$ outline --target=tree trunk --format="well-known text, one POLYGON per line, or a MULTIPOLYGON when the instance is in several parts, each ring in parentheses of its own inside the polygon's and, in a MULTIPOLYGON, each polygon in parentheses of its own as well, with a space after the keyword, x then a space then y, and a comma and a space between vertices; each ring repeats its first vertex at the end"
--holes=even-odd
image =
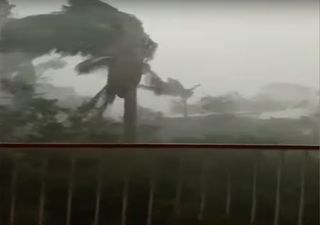
POLYGON ((137 141, 137 88, 133 88, 127 92, 125 97, 124 98, 124 141, 129 143, 133 143, 137 141))
POLYGON ((186 99, 184 99, 182 100, 183 106, 183 114, 185 118, 188 117, 188 104, 186 99))
MULTIPOLYGON (((8 19, 9 12, 8 9, 8 3, 6 2, 1 3, 0 1, 0 39, 2 34, 1 30, 8 19)), ((4 54, 2 53, 0 53, 0 79, 3 79, 4 77, 4 65, 5 67, 3 60, 4 54)))

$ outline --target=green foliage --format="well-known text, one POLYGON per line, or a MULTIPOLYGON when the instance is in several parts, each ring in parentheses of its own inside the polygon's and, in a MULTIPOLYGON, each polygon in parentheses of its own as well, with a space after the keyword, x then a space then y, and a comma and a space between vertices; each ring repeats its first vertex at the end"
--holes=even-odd
POLYGON ((87 118, 80 114, 75 110, 66 109, 58 106, 56 100, 51 100, 40 98, 32 98, 27 105, 21 106, 18 110, 9 106, 0 108, 0 140, 6 142, 107 142, 111 141, 115 142, 119 141, 120 132, 118 128, 120 125, 104 118, 95 117, 87 118))
POLYGON ((308 145, 315 145, 319 144, 319 128, 317 125, 315 117, 303 117, 299 119, 262 119, 251 117, 243 117, 229 114, 223 115, 217 115, 204 116, 184 118, 165 118, 160 129, 159 136, 162 135, 164 142, 177 143, 223 143, 246 144, 285 144, 308 145))

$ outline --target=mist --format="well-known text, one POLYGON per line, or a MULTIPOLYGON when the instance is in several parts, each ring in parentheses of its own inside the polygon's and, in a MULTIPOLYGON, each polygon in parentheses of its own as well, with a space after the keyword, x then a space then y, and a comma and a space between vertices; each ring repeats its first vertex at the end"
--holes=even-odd
MULTIPOLYGON (((159 46, 155 57, 151 64, 155 71, 164 78, 173 77, 181 81, 187 86, 191 86, 198 82, 202 85, 195 94, 194 99, 203 95, 217 95, 237 91, 246 96, 255 95, 260 88, 268 83, 281 82, 295 83, 318 88, 319 84, 319 24, 318 20, 319 14, 317 3, 310 2, 295 4, 290 2, 281 4, 252 4, 248 3, 230 4, 201 2, 197 4, 177 2, 149 3, 142 1, 138 2, 120 1, 106 1, 109 3, 140 18, 147 32, 158 42, 159 46)), ((72 66, 81 60, 75 58, 69 59, 69 66, 55 73, 50 79, 53 84, 61 86, 67 86, 72 85, 80 95, 94 95, 102 86, 107 75, 105 71, 97 71, 95 76, 78 76, 72 66)), ((46 13, 59 10, 64 1, 17 1, 11 1, 18 6, 12 12, 19 17, 34 14, 46 13)), ((139 98, 139 104, 167 113, 169 108, 168 98, 158 98, 145 91, 140 91, 139 98)))
MULTIPOLYGON (((302 135, 298 140, 303 142, 304 136, 312 133, 307 142, 315 142, 314 135, 317 129, 310 123, 317 115, 319 96, 319 16, 318 3, 311 1, 289 1, 253 3, 249 1, 234 2, 202 1, 197 4, 179 1, 150 2, 142 1, 104 1, 140 22, 148 38, 154 40, 154 53, 142 66, 152 68, 134 81, 138 84, 137 99, 139 120, 142 126, 149 126, 159 129, 157 140, 171 141, 173 137, 179 138, 188 136, 210 137, 201 141, 217 141, 214 135, 225 133, 228 141, 234 130, 252 124, 249 131, 254 133, 258 126, 269 126, 274 123, 273 119, 282 119, 302 135), (223 131, 205 127, 218 121, 229 121, 229 116, 235 117, 235 122, 223 131), (161 85, 148 84, 152 72, 161 85), (304 121, 302 127, 298 122, 304 118, 310 118, 309 122, 304 121), (180 122, 186 127, 178 130, 180 122)), ((124 103, 123 95, 117 93, 110 98, 102 96, 108 91, 106 83, 112 70, 108 61, 108 56, 82 51, 86 48, 81 45, 80 49, 69 49, 60 51, 51 47, 29 62, 28 66, 34 65, 37 73, 42 75, 31 92, 46 98, 56 101, 59 106, 75 109, 85 103, 94 101, 103 118, 107 118, 121 123, 123 119, 124 103), (89 66, 86 75, 79 71, 79 65, 89 66), (99 66, 93 69, 95 63, 99 66)), ((22 18, 32 15, 59 15, 63 6, 67 5, 67 1, 31 1, 13 0, 9 2, 17 5, 12 10, 12 18, 22 18)), ((117 83, 113 87, 126 86, 127 82, 117 83)), ((295 141, 293 136, 282 141, 295 141)), ((20 55, 21 60, 25 57, 22 53, 13 53, 20 55)), ((240 134, 241 138, 232 141, 244 140, 240 134)), ((1 93, 4 97, 9 93, 1 93)), ((26 71, 23 66, 22 72, 26 71)))

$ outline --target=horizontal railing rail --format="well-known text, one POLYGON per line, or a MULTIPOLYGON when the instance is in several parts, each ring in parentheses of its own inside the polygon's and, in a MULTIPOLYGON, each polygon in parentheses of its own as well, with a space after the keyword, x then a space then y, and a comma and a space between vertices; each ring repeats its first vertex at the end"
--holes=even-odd
POLYGON ((15 149, 23 149, 27 150, 31 148, 41 148, 43 149, 48 148, 58 150, 59 148, 66 149, 102 149, 106 150, 111 149, 145 149, 149 150, 164 149, 180 149, 184 150, 193 149, 210 149, 214 150, 218 149, 231 150, 274 150, 278 151, 283 150, 288 150, 293 151, 297 150, 316 151, 320 151, 320 146, 316 145, 296 145, 274 144, 208 144, 200 144, 188 143, 184 144, 180 143, 165 143, 167 144, 159 143, 0 143, 0 149, 6 149, 10 148, 15 149))

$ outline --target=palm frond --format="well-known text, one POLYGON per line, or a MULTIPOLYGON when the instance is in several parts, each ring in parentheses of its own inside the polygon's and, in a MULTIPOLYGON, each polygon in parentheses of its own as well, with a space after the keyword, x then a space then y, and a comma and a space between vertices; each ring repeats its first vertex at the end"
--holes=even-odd
POLYGON ((76 70, 77 70, 79 74, 86 74, 94 71, 95 70, 103 68, 108 68, 113 58, 111 57, 99 57, 97 58, 91 58, 84 61, 80 63, 76 66, 76 70))

